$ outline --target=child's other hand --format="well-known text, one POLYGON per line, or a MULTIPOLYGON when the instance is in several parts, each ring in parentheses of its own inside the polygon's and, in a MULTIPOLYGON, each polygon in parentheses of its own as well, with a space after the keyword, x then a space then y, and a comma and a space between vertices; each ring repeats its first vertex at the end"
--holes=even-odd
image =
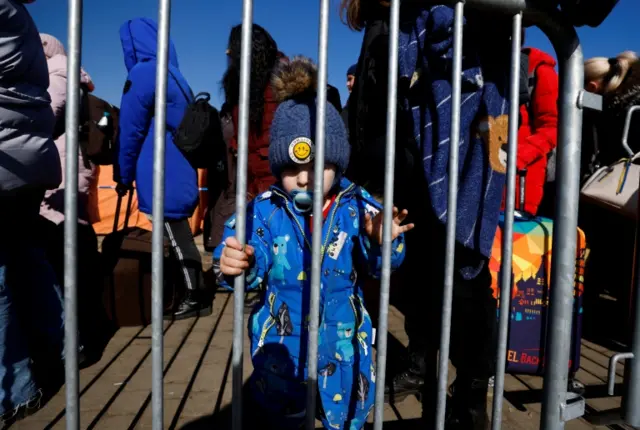
POLYGON ((220 260, 220 269, 223 274, 229 276, 236 276, 240 275, 251 268, 254 262, 255 251, 253 247, 249 245, 243 247, 235 237, 230 237, 226 239, 225 244, 220 260))
MULTIPOLYGON (((369 214, 365 214, 365 231, 370 238, 379 244, 382 245, 383 227, 383 212, 382 210, 372 219, 369 214)), ((406 225, 402 225, 408 214, 407 210, 398 211, 398 208, 394 207, 393 210, 393 217, 391 239, 395 240, 399 235, 409 231, 414 228, 414 224, 412 223, 406 225)))

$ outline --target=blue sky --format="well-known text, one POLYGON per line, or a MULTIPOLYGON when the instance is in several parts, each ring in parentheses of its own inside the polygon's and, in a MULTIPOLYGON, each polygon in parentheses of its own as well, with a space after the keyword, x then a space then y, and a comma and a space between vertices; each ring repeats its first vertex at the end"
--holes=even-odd
MULTIPOLYGON (((171 25, 171 37, 177 48, 181 69, 195 92, 207 91, 212 94, 214 104, 219 107, 223 98, 219 84, 226 67, 225 51, 230 29, 241 21, 242 0, 174 0, 172 4, 171 25)), ((84 1, 84 15, 82 64, 96 84, 95 94, 118 105, 126 75, 118 33, 120 25, 129 18, 146 16, 157 20, 157 0, 113 0, 103 1, 84 1)), ((273 35, 281 51, 290 56, 300 54, 317 59, 319 0, 254 0, 254 21, 264 27, 273 35)), ((637 27, 640 14, 640 0, 620 0, 619 4, 607 21, 599 28, 593 29, 586 27, 578 30, 586 58, 594 56, 610 56, 627 49, 640 51, 640 32, 637 27)), ((329 34, 329 82, 340 89, 343 105, 348 97, 345 85, 347 67, 357 61, 363 34, 349 30, 338 18, 339 0, 331 0, 331 14, 329 34)), ((52 34, 67 45, 67 0, 39 0, 27 6, 41 32, 52 34)), ((537 47, 552 53, 552 48, 544 35, 536 29, 529 29, 525 45, 537 47)))

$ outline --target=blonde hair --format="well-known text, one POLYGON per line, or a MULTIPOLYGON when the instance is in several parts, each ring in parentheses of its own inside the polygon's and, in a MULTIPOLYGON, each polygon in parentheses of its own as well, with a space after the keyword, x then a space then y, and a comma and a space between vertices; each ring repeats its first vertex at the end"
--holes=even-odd
POLYGON ((624 51, 615 58, 597 57, 589 59, 585 63, 585 83, 593 81, 601 82, 603 86, 602 93, 608 93, 616 91, 625 78, 632 64, 639 60, 637 54, 632 51, 624 51))

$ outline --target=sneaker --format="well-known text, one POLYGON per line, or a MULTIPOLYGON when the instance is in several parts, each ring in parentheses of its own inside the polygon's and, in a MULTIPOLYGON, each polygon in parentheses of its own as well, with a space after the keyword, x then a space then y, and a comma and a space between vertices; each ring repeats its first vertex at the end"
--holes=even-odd
POLYGON ((165 319, 172 320, 179 320, 196 317, 202 317, 212 315, 212 305, 211 301, 204 298, 205 294, 201 291, 187 290, 184 299, 178 304, 177 309, 173 312, 165 315, 165 319))

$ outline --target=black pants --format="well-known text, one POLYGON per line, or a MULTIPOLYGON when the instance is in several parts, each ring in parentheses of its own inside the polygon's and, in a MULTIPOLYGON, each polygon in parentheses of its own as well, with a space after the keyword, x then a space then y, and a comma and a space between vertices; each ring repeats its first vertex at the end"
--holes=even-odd
POLYGON ((171 252, 171 256, 174 261, 178 276, 183 282, 185 289, 190 290, 200 290, 204 288, 204 284, 201 255, 195 243, 188 220, 183 218, 182 220, 165 220, 165 236, 169 242, 171 252))
MULTIPOLYGON (((445 226, 429 217, 430 208, 422 208, 422 213, 415 221, 417 227, 406 235, 407 254, 401 270, 402 281, 407 291, 403 296, 405 319, 405 329, 409 338, 409 349, 412 367, 419 368, 429 385, 430 378, 435 376, 440 337, 445 256, 445 226)), ((475 379, 488 379, 494 372, 497 320, 496 301, 492 294, 488 258, 461 246, 456 246, 453 294, 452 325, 450 358, 459 375, 475 379), (460 276, 458 268, 482 265, 482 269, 475 278, 468 280, 460 276)))
MULTIPOLYGON (((78 319, 80 338, 82 346, 93 347, 92 342, 98 341, 99 330, 107 328, 107 318, 103 303, 103 286, 101 276, 97 237, 93 227, 89 224, 77 223, 77 265, 78 319)), ((49 262, 53 268, 60 285, 64 289, 64 223, 56 224, 41 216, 40 223, 46 255, 49 262)))

